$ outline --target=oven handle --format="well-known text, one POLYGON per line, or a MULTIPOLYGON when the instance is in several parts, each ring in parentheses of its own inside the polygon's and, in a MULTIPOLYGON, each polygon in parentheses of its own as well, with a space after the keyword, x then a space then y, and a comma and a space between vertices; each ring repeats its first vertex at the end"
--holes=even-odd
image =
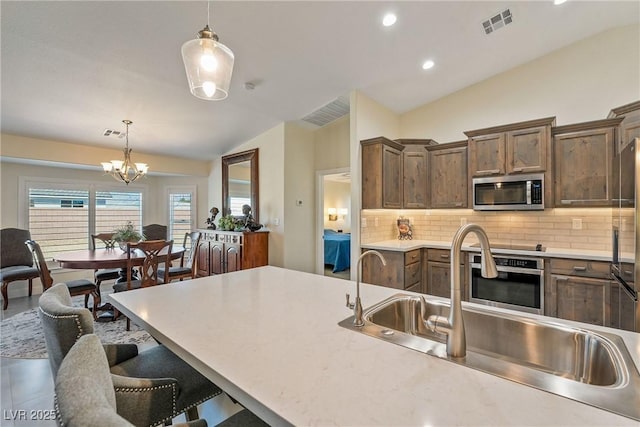
MULTIPOLYGON (((524 268, 512 267, 497 266, 497 271, 508 272, 512 272, 532 275, 539 276, 543 276, 545 271, 538 269, 528 269, 524 268)), ((472 269, 476 269, 481 270, 481 264, 471 263, 470 265, 472 269)))

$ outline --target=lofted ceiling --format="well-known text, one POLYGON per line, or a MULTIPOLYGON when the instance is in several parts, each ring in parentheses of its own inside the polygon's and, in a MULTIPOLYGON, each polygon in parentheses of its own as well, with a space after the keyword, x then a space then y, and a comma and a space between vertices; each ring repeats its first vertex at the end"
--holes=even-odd
POLYGON ((570 1, 555 7, 552 1, 401 1, 397 2, 335 1, 237 1, 211 2, 211 27, 235 54, 235 64, 229 98, 216 102, 200 100, 190 95, 179 48, 207 23, 207 2, 179 1, 5 1, 0 2, 1 26, 1 131, 5 133, 121 149, 123 140, 102 135, 105 129, 124 130, 123 119, 131 119, 130 144, 134 151, 197 159, 212 159, 284 121, 296 121, 355 89, 400 114, 557 49, 611 28, 639 22, 640 1, 570 1), (482 29, 483 20, 507 8, 511 11, 513 22, 487 36, 482 29), (383 27, 380 20, 387 11, 394 11, 399 19, 393 27, 383 27), (420 68, 427 58, 436 62, 430 71, 420 68), (254 84, 254 90, 245 89, 246 82, 254 84))

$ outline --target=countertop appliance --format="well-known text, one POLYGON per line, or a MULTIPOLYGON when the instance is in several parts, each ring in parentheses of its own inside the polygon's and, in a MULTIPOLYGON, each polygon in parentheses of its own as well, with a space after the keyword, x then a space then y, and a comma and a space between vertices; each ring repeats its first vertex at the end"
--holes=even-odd
POLYGON ((614 205, 612 211, 612 221, 613 249, 611 271, 612 278, 617 284, 618 292, 612 292, 611 310, 612 322, 615 315, 619 328, 640 332, 640 304, 638 304, 638 279, 640 275, 640 227, 638 221, 640 221, 640 207, 637 202, 638 190, 640 186, 640 137, 629 141, 620 140, 616 147, 613 165, 613 191, 614 205))
POLYGON ((476 178, 472 179, 473 191, 473 210, 544 210, 544 174, 530 174, 528 175, 518 175, 494 177, 476 178))
MULTIPOLYGON (((537 314, 544 314, 544 262, 543 258, 523 256, 493 255, 498 271, 498 277, 490 279, 483 278, 480 273, 480 254, 470 254, 470 260, 469 301, 486 305, 517 310, 537 314)), ((516 248, 535 251, 537 247, 526 248, 520 245, 516 248)), ((517 249, 508 247, 502 247, 506 249, 517 249)))

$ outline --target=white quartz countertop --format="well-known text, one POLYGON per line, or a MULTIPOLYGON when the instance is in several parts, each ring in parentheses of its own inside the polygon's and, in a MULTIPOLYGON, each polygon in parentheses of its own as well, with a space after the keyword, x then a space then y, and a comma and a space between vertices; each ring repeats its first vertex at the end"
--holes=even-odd
MULTIPOLYGON (((522 425, 639 426, 637 421, 412 350, 342 328, 337 323, 353 314, 345 305, 345 292, 355 294, 355 282, 268 266, 259 268, 109 295, 114 305, 248 408, 273 425, 322 426, 385 426, 522 425)), ((362 284, 361 295, 365 308, 398 292, 394 289, 362 284)), ((636 364, 640 366, 640 340, 635 333, 588 326, 622 336, 636 364)))
MULTIPOLYGON (((548 247, 543 251, 536 251, 518 250, 497 248, 493 247, 492 252, 498 254, 531 256, 551 258, 560 258, 583 259, 587 260, 611 262, 612 258, 611 252, 590 250, 558 248, 548 247)), ((386 240, 360 245, 364 249, 371 249, 395 251, 402 251, 404 252, 422 248, 447 249, 451 249, 451 242, 422 240, 386 240)), ((462 251, 480 251, 479 247, 472 246, 463 244, 462 251)), ((632 262, 629 256, 623 255, 622 262, 632 262)))

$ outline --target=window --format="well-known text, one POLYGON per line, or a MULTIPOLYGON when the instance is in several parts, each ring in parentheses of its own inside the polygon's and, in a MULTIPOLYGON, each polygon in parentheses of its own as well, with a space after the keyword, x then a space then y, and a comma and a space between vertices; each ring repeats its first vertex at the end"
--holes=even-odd
POLYGON ((124 191, 119 187, 113 190, 104 188, 103 184, 81 183, 72 183, 66 180, 41 182, 24 178, 20 180, 21 189, 19 197, 28 199, 19 201, 20 211, 21 227, 29 229, 32 238, 40 244, 46 259, 51 259, 55 254, 80 250, 89 248, 90 234, 111 231, 130 220, 141 230, 143 205, 143 188, 130 187, 124 191))
POLYGON ((230 203, 231 215, 236 216, 244 216, 242 209, 242 206, 246 204, 248 205, 252 204, 250 198, 244 197, 238 197, 230 196, 230 203))
POLYGON ((193 231, 196 227, 195 212, 195 187, 191 186, 187 187, 173 187, 167 189, 169 205, 169 237, 174 240, 174 244, 181 245, 183 244, 185 233, 193 231))

